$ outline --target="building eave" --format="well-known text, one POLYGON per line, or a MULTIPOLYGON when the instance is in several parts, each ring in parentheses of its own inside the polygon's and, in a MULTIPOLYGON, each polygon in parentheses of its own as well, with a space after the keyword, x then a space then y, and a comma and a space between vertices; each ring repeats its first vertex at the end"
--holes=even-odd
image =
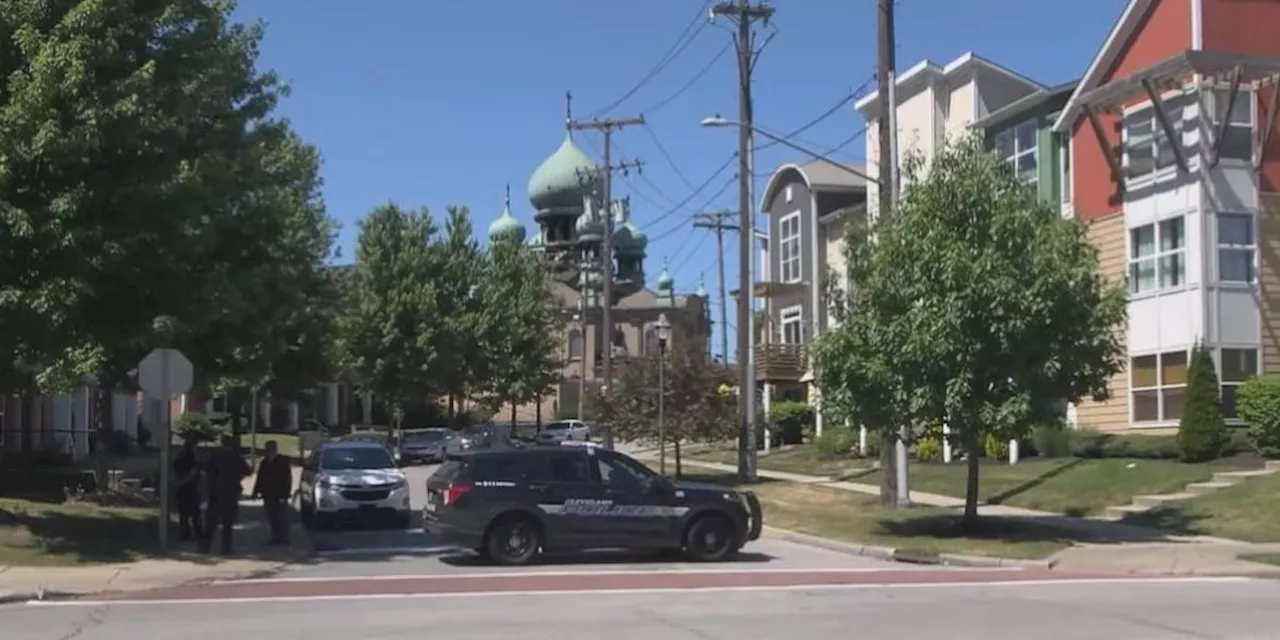
MULTIPOLYGON (((1035 89, 1045 89, 1043 85, 1006 67, 972 52, 967 52, 943 66, 926 59, 897 76, 895 86, 898 91, 898 101, 906 100, 914 94, 916 85, 924 87, 924 79, 949 80, 957 78, 970 71, 979 70, 996 74, 1035 89)), ((878 117, 879 107, 879 91, 874 91, 855 102, 855 108, 866 120, 872 120, 878 117)))
POLYGON ((1131 0, 1115 24, 1076 87, 1059 117, 1053 124, 1053 130, 1065 134, 1080 114, 1080 96, 1098 86, 1106 73, 1115 63, 1120 52, 1135 34, 1137 28, 1150 11, 1154 8, 1156 0, 1131 0))

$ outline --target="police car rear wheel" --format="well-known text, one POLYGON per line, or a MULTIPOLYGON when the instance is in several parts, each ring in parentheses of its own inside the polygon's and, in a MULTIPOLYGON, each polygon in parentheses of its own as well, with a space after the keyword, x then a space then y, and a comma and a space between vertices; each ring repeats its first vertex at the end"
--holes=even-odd
POLYGON ((486 547, 489 559, 504 565, 515 565, 526 564, 536 556, 542 544, 542 534, 536 522, 529 518, 521 516, 506 517, 494 524, 486 538, 486 547))
POLYGON ((737 550, 733 525, 726 517, 714 514, 710 514, 700 517, 691 524, 685 535, 685 552, 691 560, 703 562, 711 562, 724 560, 732 556, 737 550))

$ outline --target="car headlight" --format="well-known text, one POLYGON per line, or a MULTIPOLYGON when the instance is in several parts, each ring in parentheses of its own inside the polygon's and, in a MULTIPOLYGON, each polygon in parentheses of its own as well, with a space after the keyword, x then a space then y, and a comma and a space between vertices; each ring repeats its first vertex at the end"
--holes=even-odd
POLYGON ((387 487, 391 490, 398 490, 404 488, 406 484, 405 480, 403 478, 398 480, 392 481, 387 487))
POLYGON ((323 490, 329 490, 333 488, 333 485, 331 479, 327 477, 323 477, 318 480, 317 486, 323 490))

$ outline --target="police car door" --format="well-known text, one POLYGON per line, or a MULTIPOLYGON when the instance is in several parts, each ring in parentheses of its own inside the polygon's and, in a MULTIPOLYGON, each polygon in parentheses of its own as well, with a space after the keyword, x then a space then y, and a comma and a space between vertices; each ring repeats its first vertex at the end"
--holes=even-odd
POLYGON ((610 505, 602 514, 602 523, 617 540, 617 545, 631 547, 664 546, 670 542, 670 534, 678 519, 673 516, 673 505, 669 504, 670 496, 664 492, 656 491, 652 482, 656 475, 638 466, 629 459, 612 451, 593 449, 588 453, 593 462, 593 470, 601 483, 603 497, 610 505))
POLYGON ((539 509, 544 513, 548 536, 552 544, 580 544, 594 534, 590 513, 600 501, 599 485, 594 481, 585 452, 570 448, 560 449, 548 449, 539 457, 543 459, 530 470, 528 486, 539 509))

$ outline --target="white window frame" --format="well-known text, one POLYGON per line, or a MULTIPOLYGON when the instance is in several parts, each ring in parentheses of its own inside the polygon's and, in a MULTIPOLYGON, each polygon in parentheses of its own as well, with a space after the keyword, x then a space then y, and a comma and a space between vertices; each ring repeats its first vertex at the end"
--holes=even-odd
POLYGON ((779 271, 780 281, 784 283, 793 283, 800 282, 803 276, 802 261, 802 223, 800 210, 783 216, 779 220, 779 271), (787 228, 789 224, 794 224, 794 233, 788 235, 787 228))
POLYGON ((1071 146, 1068 140, 1061 140, 1059 151, 1060 202, 1068 205, 1071 201, 1071 146))
MULTIPOLYGON (((1226 389, 1231 388, 1234 392, 1243 384, 1244 380, 1225 381, 1223 374, 1223 357, 1225 351, 1253 352, 1253 372, 1245 377, 1260 375, 1261 364, 1261 349, 1252 346, 1236 347, 1227 346, 1215 349, 1215 357, 1217 368, 1217 372, 1220 382, 1220 397, 1225 399, 1226 389)), ((1226 417, 1224 412, 1224 417, 1228 423, 1235 424, 1242 423, 1241 419, 1237 416, 1226 417)))
POLYGON ((1257 257, 1257 247, 1258 225, 1257 216, 1251 213, 1225 212, 1220 212, 1215 215, 1215 229, 1217 241, 1217 282, 1232 285, 1254 285, 1257 281, 1258 272, 1257 257), (1234 279, 1228 280, 1223 277, 1223 256, 1245 256, 1249 272, 1245 280, 1234 279), (1224 220, 1235 220, 1245 222, 1249 235, 1245 243, 1226 242, 1222 236, 1222 224, 1224 220))
POLYGON ((1128 288, 1131 296, 1143 296, 1171 290, 1180 290, 1186 287, 1187 254, 1186 221, 1185 214, 1128 229, 1126 239, 1128 262, 1127 277, 1129 281, 1128 288), (1134 255, 1138 245, 1134 238, 1140 231, 1151 229, 1153 236, 1153 253, 1140 256, 1134 255), (1155 285, 1149 288, 1143 288, 1137 269, 1147 264, 1151 265, 1155 285), (1168 230, 1176 222, 1181 228, 1177 246, 1165 247, 1165 236, 1169 235, 1168 230), (1168 273, 1177 273, 1177 282, 1166 282, 1168 273))
POLYGON ((785 188, 784 192, 785 196, 785 203, 789 204, 792 203, 794 194, 793 185, 788 184, 785 188))
MULTIPOLYGON (((1224 133, 1224 141, 1234 136, 1247 141, 1248 157, 1243 158, 1223 156, 1219 160, 1229 162, 1252 163, 1255 149, 1254 136, 1257 118, 1256 108, 1257 104, 1254 92, 1241 86, 1236 98, 1234 113, 1230 114, 1230 118, 1227 129, 1224 133)), ((1210 100, 1213 105, 1212 131, 1216 136, 1222 115, 1219 111, 1225 110, 1229 88, 1222 87, 1210 91, 1210 100)))
POLYGON ((1039 118, 1024 121, 999 132, 995 137, 995 148, 1005 162, 1009 163, 1022 181, 1030 187, 1036 188, 1038 184, 1039 164, 1039 118), (1025 177, 1019 172, 1018 163, 1025 158, 1030 158, 1035 166, 1035 170, 1025 177), (1032 142, 1030 146, 1024 147, 1020 144, 1018 134, 1019 130, 1029 128, 1032 133, 1032 142), (1008 137, 1009 151, 1005 152, 1000 149, 1000 139, 1008 137))
POLYGON ((585 353, 585 336, 584 332, 577 328, 571 328, 566 337, 566 349, 567 359, 571 361, 581 360, 585 353), (576 337, 578 349, 576 355, 574 347, 576 337))
POLYGON ((803 309, 802 305, 796 305, 779 310, 779 344, 803 344, 804 338, 804 326, 803 309), (793 326, 795 327, 794 341, 788 339, 788 329, 793 326))
POLYGON ((1180 350, 1175 349, 1157 353, 1147 353, 1130 355, 1127 369, 1129 377, 1129 404, 1130 424, 1136 426, 1161 426, 1177 422, 1181 415, 1173 417, 1166 415, 1165 404, 1165 391, 1187 388, 1185 382, 1178 384, 1166 384, 1163 379, 1164 375, 1163 361, 1165 356, 1178 353, 1183 353, 1185 358, 1184 367, 1189 368, 1191 355, 1189 349, 1180 350), (1153 356, 1156 358, 1156 386, 1135 387, 1133 377, 1133 364, 1134 360, 1153 356), (1149 393, 1154 391, 1157 399, 1157 420, 1137 420, 1136 409, 1135 395, 1139 393, 1149 393))
MULTIPOLYGON (((1126 185, 1132 186, 1150 183, 1177 171, 1177 157, 1165 134, 1152 103, 1147 102, 1124 109, 1121 119, 1121 162, 1126 185), (1130 150, 1141 146, 1151 151, 1151 168, 1147 170, 1132 169, 1130 150), (1132 132, 1127 123, 1140 120, 1151 127, 1150 139, 1142 144, 1131 143, 1132 132), (1167 155, 1162 155, 1161 150, 1167 150, 1167 155), (1145 114, 1145 120, 1140 117, 1145 114)), ((1183 90, 1174 90, 1160 97, 1166 111, 1177 110, 1169 115, 1182 152, 1186 153, 1184 136, 1187 129, 1185 111, 1196 103, 1191 94, 1183 90)))

